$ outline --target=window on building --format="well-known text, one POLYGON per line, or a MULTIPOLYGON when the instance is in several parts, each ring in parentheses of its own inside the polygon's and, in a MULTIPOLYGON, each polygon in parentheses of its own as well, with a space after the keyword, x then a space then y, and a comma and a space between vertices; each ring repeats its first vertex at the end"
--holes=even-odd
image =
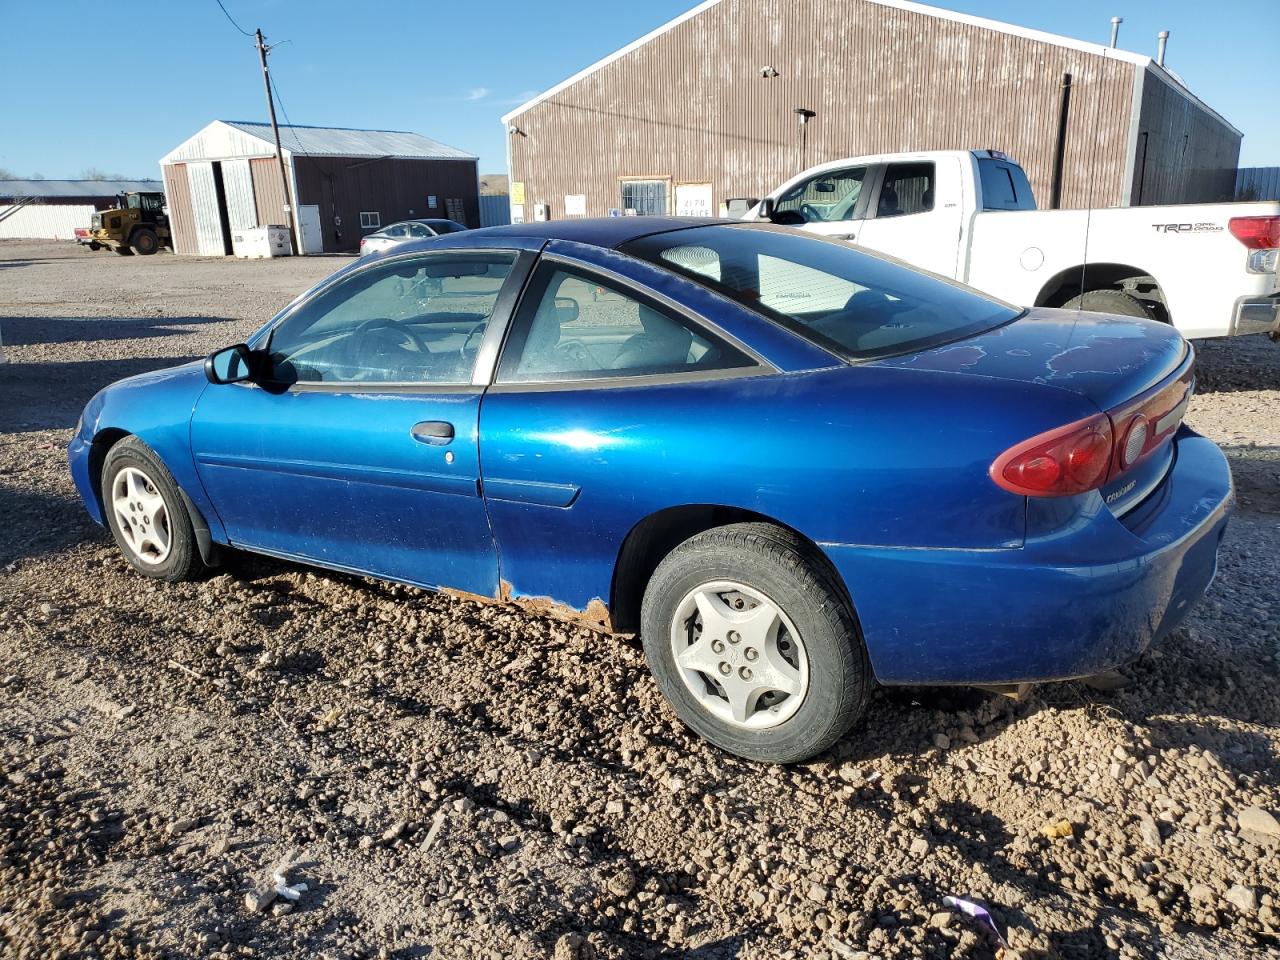
POLYGON ((381 227, 380 218, 380 213, 376 211, 362 211, 360 214, 360 224, 362 229, 377 229, 381 227))
POLYGON ((876 217, 883 218, 921 213, 933 210, 935 168, 933 163, 927 162, 889 164, 886 169, 878 200, 876 217))
POLYGON ((827 171, 797 184, 782 195, 775 205, 775 213, 793 213, 798 215, 806 222, 827 222, 851 220, 856 216, 857 202, 861 194, 868 168, 864 166, 839 170, 827 171))
POLYGON ((446 214, 447 218, 456 221, 461 222, 465 222, 465 213, 463 200, 459 198, 447 198, 445 202, 446 214))
POLYGON ((500 382, 566 381, 655 375, 753 366, 754 361, 729 345, 712 338, 710 334, 647 299, 596 276, 544 265, 535 275, 533 287, 505 349, 498 378, 500 382))
POLYGON ((633 179, 621 181, 621 206, 626 213, 633 211, 639 216, 665 216, 668 212, 668 181, 664 179, 633 179))

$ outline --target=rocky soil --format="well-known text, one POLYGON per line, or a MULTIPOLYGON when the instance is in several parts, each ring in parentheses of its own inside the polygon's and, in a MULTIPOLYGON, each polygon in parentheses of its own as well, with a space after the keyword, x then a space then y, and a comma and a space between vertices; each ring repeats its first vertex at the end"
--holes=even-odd
POLYGON ((1115 676, 1039 688, 1022 704, 972 691, 880 690, 864 724, 818 761, 788 769, 755 766, 720 753, 686 732, 659 700, 637 644, 522 612, 242 555, 202 583, 159 586, 135 576, 81 509, 65 469, 64 450, 83 402, 104 383, 239 340, 302 289, 340 264, 336 259, 243 262, 90 254, 66 245, 0 242, 0 328, 8 363, 0 368, 0 957, 529 958, 712 958, 994 957, 1002 946, 988 927, 945 906, 948 895, 983 904, 1008 944, 1005 957, 1253 957, 1280 953, 1280 728, 1280 347, 1259 339, 1204 345, 1190 422, 1225 446, 1237 475, 1240 502, 1210 595, 1169 642, 1115 676))

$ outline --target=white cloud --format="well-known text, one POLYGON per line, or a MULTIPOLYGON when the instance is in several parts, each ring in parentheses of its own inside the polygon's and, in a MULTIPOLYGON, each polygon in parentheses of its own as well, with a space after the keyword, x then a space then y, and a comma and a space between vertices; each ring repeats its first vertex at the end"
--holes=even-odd
POLYGON ((470 90, 464 98, 468 101, 476 101, 484 99, 489 96, 490 90, 484 87, 478 87, 470 90))

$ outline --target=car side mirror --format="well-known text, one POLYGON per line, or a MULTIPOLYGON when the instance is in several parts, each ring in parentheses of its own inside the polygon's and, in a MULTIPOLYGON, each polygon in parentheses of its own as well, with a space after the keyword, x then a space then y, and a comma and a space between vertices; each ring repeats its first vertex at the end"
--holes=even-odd
POLYGON ((761 200, 759 204, 758 215, 758 220, 768 221, 772 222, 775 215, 775 202, 773 198, 767 197, 761 200))
POLYGON ((237 344, 215 352, 205 359, 204 369, 206 377, 211 384, 229 384, 252 380, 254 375, 254 354, 246 344, 237 344))

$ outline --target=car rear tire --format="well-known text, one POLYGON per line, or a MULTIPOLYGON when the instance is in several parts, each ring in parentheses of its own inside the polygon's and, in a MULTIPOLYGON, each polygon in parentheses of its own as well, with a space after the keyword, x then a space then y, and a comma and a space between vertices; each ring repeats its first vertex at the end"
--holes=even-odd
POLYGON ((661 561, 646 587, 641 609, 641 633, 647 661, 661 692, 685 724, 718 747, 747 759, 777 763, 795 763, 825 751, 850 729, 862 712, 870 695, 871 671, 854 615, 827 561, 792 532, 766 523, 742 523, 712 529, 686 540, 661 561))
POLYGON ((135 437, 126 437, 110 448, 104 462, 101 485, 103 509, 116 543, 133 568, 145 576, 171 582, 192 579, 204 570, 191 519, 180 491, 168 470, 151 449, 135 437))
POLYGON ((140 255, 146 256, 154 254, 160 248, 159 240, 155 232, 147 228, 140 228, 135 230, 131 238, 131 245, 134 251, 140 255))
POLYGON ((1110 289, 1100 289, 1086 292, 1070 299, 1063 304, 1062 309, 1155 319, 1154 315, 1142 301, 1123 291, 1110 289))

